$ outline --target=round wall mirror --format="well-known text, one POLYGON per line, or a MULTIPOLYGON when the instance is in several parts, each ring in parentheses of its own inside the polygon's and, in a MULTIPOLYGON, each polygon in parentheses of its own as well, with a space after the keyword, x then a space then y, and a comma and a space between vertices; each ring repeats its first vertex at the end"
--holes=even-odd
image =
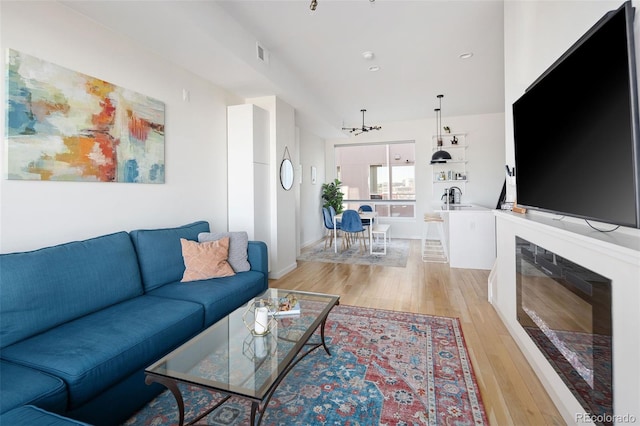
POLYGON ((286 158, 281 162, 280 173, 280 178, 282 187, 287 191, 291 189, 293 185, 294 179, 294 172, 293 165, 290 159, 286 158))

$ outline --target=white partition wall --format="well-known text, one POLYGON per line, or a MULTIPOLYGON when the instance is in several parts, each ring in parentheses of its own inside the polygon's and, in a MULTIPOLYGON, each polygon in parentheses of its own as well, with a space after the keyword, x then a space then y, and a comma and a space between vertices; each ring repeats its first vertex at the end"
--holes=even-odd
POLYGON ((228 133, 228 231, 247 231, 250 239, 264 241, 268 247, 270 278, 277 279, 296 268, 296 203, 295 190, 285 190, 280 183, 280 165, 284 156, 288 156, 294 164, 298 164, 298 148, 296 143, 294 110, 291 106, 274 96, 260 98, 248 99, 246 104, 228 107, 227 127, 228 133))
MULTIPOLYGON (((295 112, 294 108, 275 96, 258 97, 245 100, 269 112, 269 154, 270 162, 268 178, 270 183, 269 201, 270 205, 270 237, 268 241, 270 262, 270 278, 278 279, 297 267, 296 258, 296 189, 284 190, 280 182, 280 166, 284 157, 288 156, 296 166, 299 162, 299 150, 296 143, 295 130, 295 112)), ((298 181, 298 171, 294 171, 294 181, 298 181)), ((295 182, 294 188, 298 186, 295 182)))
POLYGON ((227 118, 228 142, 228 225, 229 231, 247 231, 250 240, 258 240, 268 242, 270 238, 270 206, 269 169, 270 165, 269 156, 269 112, 251 104, 228 106, 227 118))

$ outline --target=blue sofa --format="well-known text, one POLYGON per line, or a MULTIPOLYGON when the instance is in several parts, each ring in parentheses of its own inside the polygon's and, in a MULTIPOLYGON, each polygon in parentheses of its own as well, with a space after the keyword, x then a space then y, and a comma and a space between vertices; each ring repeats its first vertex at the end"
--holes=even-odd
POLYGON ((184 270, 180 238, 197 241, 198 233, 209 232, 209 223, 201 221, 175 228, 143 230, 117 233, 28 252, 0 254, 0 425, 17 415, 42 417, 48 412, 96 425, 114 425, 122 422, 165 388, 158 385, 146 386, 144 379, 144 368, 266 289, 268 285, 267 248, 263 242, 249 241, 248 256, 251 270, 228 277, 185 283, 180 283, 184 270))

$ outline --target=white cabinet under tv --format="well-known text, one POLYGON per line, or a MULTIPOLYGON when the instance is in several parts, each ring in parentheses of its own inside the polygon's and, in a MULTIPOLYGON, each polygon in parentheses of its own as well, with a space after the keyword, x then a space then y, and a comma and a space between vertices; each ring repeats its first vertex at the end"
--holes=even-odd
MULTIPOLYGON (((623 228, 611 233, 598 232, 582 221, 575 219, 557 220, 552 216, 535 212, 524 215, 503 211, 496 211, 497 261, 489 282, 489 298, 505 325, 534 370, 567 424, 585 424, 585 410, 530 336, 518 321, 518 312, 516 239, 520 238, 547 250, 608 279, 611 283, 611 301, 613 409, 613 424, 629 423, 626 419, 635 419, 632 423, 640 421, 640 341, 640 230, 623 228)), ((593 363, 602 361, 595 358, 593 363)))

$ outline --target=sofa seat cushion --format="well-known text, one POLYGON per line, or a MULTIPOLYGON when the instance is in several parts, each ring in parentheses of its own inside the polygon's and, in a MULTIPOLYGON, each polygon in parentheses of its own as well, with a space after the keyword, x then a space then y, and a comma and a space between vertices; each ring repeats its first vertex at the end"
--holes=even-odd
POLYGON ((65 412, 67 405, 67 395, 65 383, 60 379, 40 371, 5 361, 0 361, 0 413, 4 413, 22 405, 35 404, 47 410, 59 412, 65 412))
POLYGON ((173 348, 201 330, 203 319, 203 307, 193 303, 145 295, 121 303, 62 325, 46 332, 3 349, 2 355, 4 359, 47 372, 64 380, 69 388, 69 409, 80 406, 106 389, 140 369, 149 365, 173 348))
POLYGON ((264 284, 264 274, 254 271, 239 273, 231 277, 226 277, 190 282, 176 282, 168 284, 149 293, 151 295, 175 299, 190 301, 201 304, 204 308, 204 327, 208 327, 245 303, 251 298, 265 291, 264 284))
POLYGON ((0 425, 18 425, 41 426, 90 426, 88 424, 54 414, 34 406, 26 405, 15 409, 1 415, 0 420, 0 425))

